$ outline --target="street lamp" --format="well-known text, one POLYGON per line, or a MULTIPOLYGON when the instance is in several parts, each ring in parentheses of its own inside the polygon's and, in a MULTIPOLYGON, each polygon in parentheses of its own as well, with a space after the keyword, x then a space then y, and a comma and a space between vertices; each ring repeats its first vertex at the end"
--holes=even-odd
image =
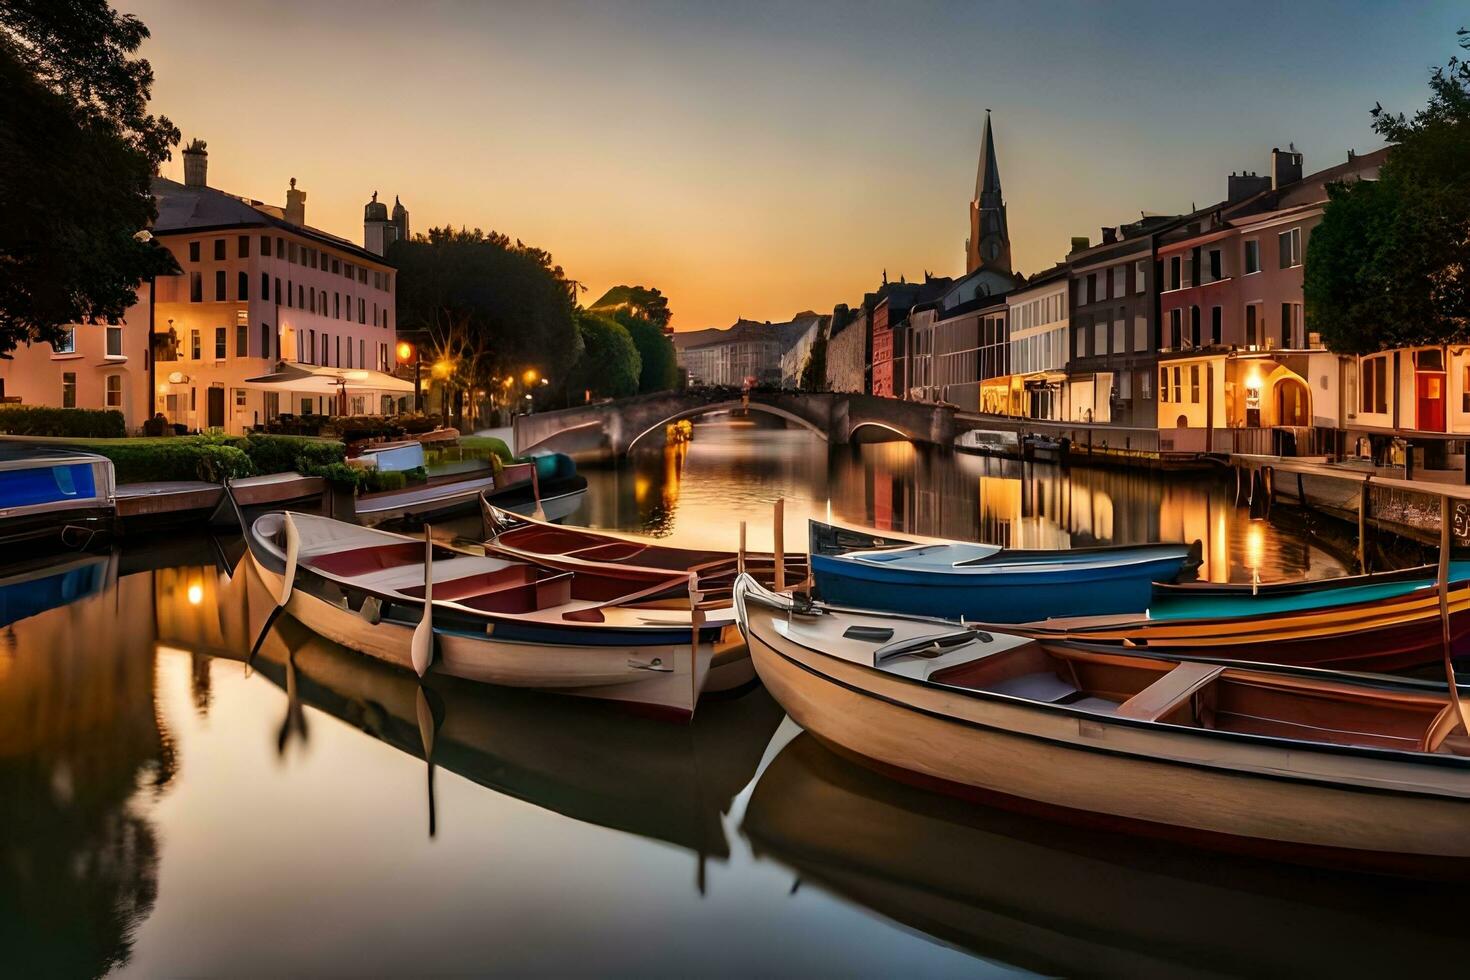
POLYGON ((395 350, 397 361, 405 366, 412 360, 413 364, 414 386, 414 413, 421 411, 421 362, 417 351, 414 345, 406 341, 398 341, 395 350))

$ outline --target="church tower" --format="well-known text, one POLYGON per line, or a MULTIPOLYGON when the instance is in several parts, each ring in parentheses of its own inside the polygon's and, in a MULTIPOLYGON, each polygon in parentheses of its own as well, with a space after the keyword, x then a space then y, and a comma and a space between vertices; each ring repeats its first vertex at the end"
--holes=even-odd
POLYGON ((970 206, 970 235, 966 242, 966 274, 983 267, 1006 273, 1011 272, 1011 248, 989 113, 987 109, 979 161, 975 194, 970 206))

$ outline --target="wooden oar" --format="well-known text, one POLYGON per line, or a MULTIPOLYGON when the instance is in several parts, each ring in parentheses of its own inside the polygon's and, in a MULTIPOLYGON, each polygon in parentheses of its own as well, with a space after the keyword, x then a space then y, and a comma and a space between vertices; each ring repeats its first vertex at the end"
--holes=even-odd
POLYGON ((282 584, 277 604, 268 616, 246 659, 246 669, 250 667, 255 656, 278 616, 285 610, 291 595, 298 562, 300 546, 300 534, 288 510, 284 514, 286 545, 285 567, 282 584))
POLYGON ((774 504, 773 523, 773 554, 774 558, 773 587, 775 592, 780 593, 785 591, 784 548, 784 498, 778 498, 774 504))
POLYGON ((433 760, 435 741, 440 722, 439 714, 435 712, 425 688, 421 684, 416 690, 416 716, 422 743, 427 770, 429 837, 434 838, 436 831, 436 805, 434 787, 434 764, 433 760))
POLYGON ((425 590, 424 595, 424 610, 419 624, 415 627, 411 641, 411 663, 418 676, 423 677, 431 664, 433 655, 432 596, 432 553, 433 545, 430 526, 426 523, 424 529, 425 548, 424 569, 425 590))
POLYGON ((543 522, 547 520, 546 515, 542 506, 539 490, 539 481, 538 470, 533 460, 531 475, 532 473, 532 485, 535 508, 533 514, 534 519, 543 522))
POLYGON ((1470 722, 1460 698, 1452 658, 1453 654, 1449 602, 1450 556, 1452 544, 1452 519, 1450 498, 1446 495, 1441 495, 1441 531, 1439 547, 1438 582, 1438 593, 1442 633, 1444 666, 1448 685, 1449 697, 1456 710, 1457 718, 1462 728, 1470 735, 1470 722))
POLYGON ((705 618, 700 606, 704 596, 698 588, 698 574, 691 571, 688 576, 688 586, 692 635, 691 642, 691 676, 692 694, 690 706, 690 721, 699 701, 701 687, 698 668, 698 653, 700 642, 700 628, 705 618))

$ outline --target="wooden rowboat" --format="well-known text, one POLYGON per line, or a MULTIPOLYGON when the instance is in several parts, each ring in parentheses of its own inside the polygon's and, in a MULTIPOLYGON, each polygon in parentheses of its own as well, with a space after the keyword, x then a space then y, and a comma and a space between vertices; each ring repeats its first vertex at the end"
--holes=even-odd
MULTIPOLYGON (((485 551, 566 570, 593 569, 604 566, 639 569, 656 574, 696 574, 699 590, 707 601, 729 601, 734 580, 741 568, 769 587, 775 584, 775 556, 771 553, 744 553, 665 546, 637 536, 560 525, 512 513, 482 496, 482 512, 486 534, 485 551)), ((807 573, 806 555, 786 554, 781 568, 785 587, 805 580, 807 573)))
POLYGON ((448 547, 422 540, 305 514, 272 512, 243 523, 252 565, 280 600, 280 607, 320 635, 365 654, 423 674, 430 670, 465 679, 504 686, 539 689, 627 703, 647 712, 680 720, 691 718, 701 691, 740 686, 752 673, 729 607, 662 608, 660 597, 689 588, 685 576, 603 568, 572 573, 448 547))
MULTIPOLYGON (((1392 572, 1307 583, 1282 583, 1268 586, 1197 584, 1155 587, 1155 598, 1145 616, 1059 618, 1037 623, 1007 624, 1002 628, 1038 639, 1074 641, 1164 652, 1178 656, 1203 656, 1224 659, 1258 659, 1263 648, 1275 664, 1383 672, 1418 668, 1442 661, 1445 639, 1434 565, 1392 572)), ((1451 657, 1470 655, 1470 562, 1451 562, 1447 605, 1451 657)))
POLYGON ((1174 580, 1190 561, 1197 566, 1199 545, 1158 544, 1051 551, 1017 551, 986 544, 907 538, 836 526, 813 520, 810 524, 810 560, 816 593, 827 601, 855 607, 920 615, 1010 623, 1040 620, 1055 615, 1099 615, 1142 612, 1148 608, 1154 582, 1174 580))
POLYGON ((1449 689, 1434 683, 1265 666, 1188 661, 972 630, 939 620, 874 615, 818 605, 807 608, 742 577, 735 588, 736 610, 760 678, 795 721, 825 743, 897 778, 966 797, 1093 824, 1306 861, 1382 870, 1462 875, 1470 871, 1470 742, 1449 689))

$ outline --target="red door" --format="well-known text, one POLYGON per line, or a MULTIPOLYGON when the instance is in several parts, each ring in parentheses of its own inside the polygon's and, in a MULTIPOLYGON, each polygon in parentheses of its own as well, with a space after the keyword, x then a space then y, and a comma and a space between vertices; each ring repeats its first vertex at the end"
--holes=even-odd
POLYGON ((1416 427, 1422 431, 1446 431, 1445 388, 1446 375, 1441 372, 1416 372, 1416 396, 1417 400, 1416 427))

